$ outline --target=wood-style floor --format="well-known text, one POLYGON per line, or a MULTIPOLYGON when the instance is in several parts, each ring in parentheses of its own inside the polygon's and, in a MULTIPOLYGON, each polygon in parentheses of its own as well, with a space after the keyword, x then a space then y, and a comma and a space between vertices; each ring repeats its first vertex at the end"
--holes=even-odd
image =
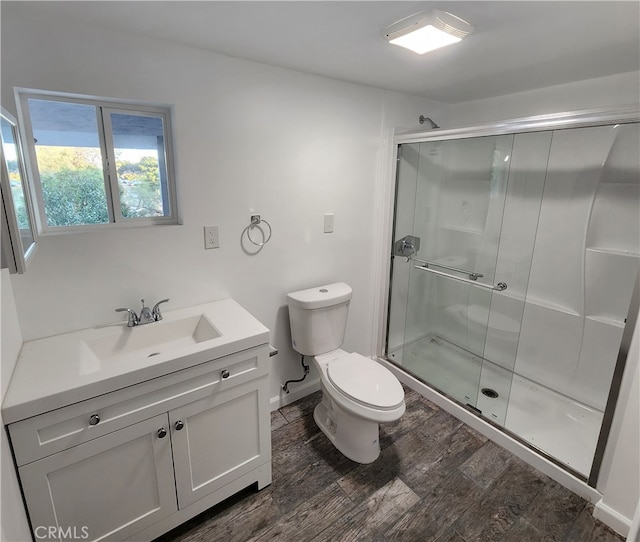
POLYGON ((380 435, 382 451, 378 460, 369 465, 360 465, 342 456, 319 430, 312 419, 312 410, 320 398, 319 392, 272 413, 273 484, 261 491, 251 487, 158 539, 163 541, 214 542, 276 541, 281 542, 329 541, 402 542, 491 542, 495 541, 516 542, 560 541, 573 542, 620 542, 622 538, 592 516, 593 506, 440 409, 413 391, 407 391, 407 412, 398 422, 382 425, 380 435))

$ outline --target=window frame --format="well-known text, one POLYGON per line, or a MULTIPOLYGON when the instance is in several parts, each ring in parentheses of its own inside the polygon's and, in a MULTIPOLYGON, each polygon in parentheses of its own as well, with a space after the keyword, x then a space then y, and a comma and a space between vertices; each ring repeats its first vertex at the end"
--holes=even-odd
POLYGON ((177 184, 174 166, 172 119, 173 108, 169 106, 127 101, 117 99, 22 88, 16 88, 15 93, 18 110, 19 124, 24 145, 24 153, 31 193, 34 197, 33 208, 38 232, 40 236, 97 231, 112 229, 159 225, 176 225, 181 223, 178 205, 177 184), (29 99, 45 100, 57 102, 67 102, 95 107, 99 143, 102 156, 102 169, 105 188, 108 222, 101 224, 85 224, 61 226, 51 226, 47 224, 42 187, 28 102, 29 99), (164 163, 166 171, 167 200, 171 213, 166 216, 127 218, 122 216, 110 113, 146 116, 161 118, 163 126, 164 148, 164 163))
POLYGON ((10 125, 15 146, 18 171, 21 179, 26 214, 28 219, 32 242, 26 247, 20 228, 11 187, 4 146, 5 142, 3 137, 0 147, 0 216, 2 267, 7 267, 10 273, 25 273, 38 247, 38 234, 26 165, 20 131, 16 118, 3 107, 0 107, 0 117, 10 125))

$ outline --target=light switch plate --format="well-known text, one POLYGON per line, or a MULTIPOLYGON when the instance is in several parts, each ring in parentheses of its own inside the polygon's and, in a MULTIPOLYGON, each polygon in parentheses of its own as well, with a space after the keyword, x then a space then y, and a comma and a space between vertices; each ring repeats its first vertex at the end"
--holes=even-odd
POLYGON ((334 231, 334 213, 328 213, 324 215, 324 233, 333 233, 334 231))

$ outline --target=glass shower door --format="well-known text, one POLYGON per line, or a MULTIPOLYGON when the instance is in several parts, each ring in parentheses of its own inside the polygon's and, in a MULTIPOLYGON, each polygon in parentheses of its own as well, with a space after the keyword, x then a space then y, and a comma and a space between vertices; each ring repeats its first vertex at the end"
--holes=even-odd
POLYGON ((445 395, 465 405, 580 476, 595 480, 603 446, 597 442, 607 412, 609 395, 628 315, 636 315, 637 308, 629 309, 640 268, 640 155, 640 124, 632 123, 603 125, 403 144, 399 149, 391 283, 386 358, 445 395))
POLYGON ((429 142, 401 145, 399 152, 394 253, 388 336, 388 357, 407 371, 458 401, 476 408, 478 398, 493 291, 502 291, 509 286, 496 283, 496 266, 514 135, 503 135, 477 138, 429 142))

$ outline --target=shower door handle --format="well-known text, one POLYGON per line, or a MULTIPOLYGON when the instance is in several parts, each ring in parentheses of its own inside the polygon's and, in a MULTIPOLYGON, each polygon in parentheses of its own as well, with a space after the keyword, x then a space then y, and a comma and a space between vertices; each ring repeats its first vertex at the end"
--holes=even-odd
POLYGON ((457 272, 468 275, 468 279, 475 281, 479 278, 485 277, 483 274, 472 271, 470 271, 436 262, 428 261, 415 258, 410 259, 417 262, 422 263, 424 268, 428 268, 429 266, 433 266, 457 272))
POLYGON ((505 282, 499 282, 498 284, 494 285, 480 283, 474 280, 467 279, 459 277, 446 273, 432 269, 426 266, 413 266, 417 269, 428 272, 451 279, 461 282, 469 284, 475 286, 491 290, 502 291, 506 290, 508 286, 505 282))

